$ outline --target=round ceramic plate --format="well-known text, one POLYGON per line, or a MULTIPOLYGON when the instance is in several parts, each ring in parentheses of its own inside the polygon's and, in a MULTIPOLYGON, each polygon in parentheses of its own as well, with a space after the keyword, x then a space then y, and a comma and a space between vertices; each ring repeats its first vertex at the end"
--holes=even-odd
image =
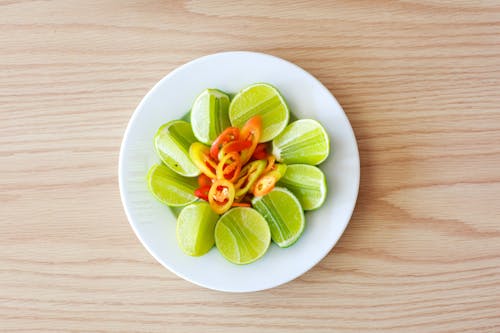
POLYGON ((314 77, 299 67, 285 60, 261 53, 245 52, 225 52, 202 57, 181 66, 166 76, 149 91, 135 111, 127 127, 121 148, 119 162, 119 181, 121 197, 129 222, 142 243, 155 259, 175 274, 198 285, 216 290, 236 292, 248 292, 272 288, 297 278, 310 269, 326 256, 341 236, 349 221, 354 208, 358 192, 360 175, 359 158, 355 136, 348 120, 340 105, 327 89, 314 77), (312 118, 322 123, 331 138, 331 155, 320 167, 326 175, 329 193, 325 203, 320 209, 306 213, 306 228, 302 236, 293 246, 283 249, 273 244, 262 258, 249 265, 236 265, 225 260, 215 247, 203 257, 192 257, 185 255, 177 245, 176 236, 176 218, 169 208, 157 201, 148 190, 146 180, 148 169, 159 160, 154 151, 153 138, 156 131, 163 123, 185 116, 196 96, 206 88, 217 88, 233 94, 251 84, 265 81, 277 87, 285 98, 293 114, 299 118, 312 118))

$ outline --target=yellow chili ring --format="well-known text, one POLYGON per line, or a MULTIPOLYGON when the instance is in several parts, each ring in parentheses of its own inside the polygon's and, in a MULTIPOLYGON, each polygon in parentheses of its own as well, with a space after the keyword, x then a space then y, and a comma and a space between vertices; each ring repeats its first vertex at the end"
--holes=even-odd
POLYGON ((218 164, 214 161, 209 152, 210 148, 206 146, 199 142, 195 142, 190 145, 189 151, 189 155, 193 163, 199 168, 202 173, 206 175, 210 178, 216 178, 215 172, 218 164))
POLYGON ((208 198, 210 206, 214 212, 218 214, 222 214, 226 212, 232 205, 234 201, 235 195, 235 189, 233 184, 229 181, 225 179, 217 179, 212 185, 210 189, 208 194, 208 198))
POLYGON ((232 152, 226 154, 220 161, 217 166, 216 171, 216 177, 219 179, 225 179, 233 183, 238 177, 241 170, 241 162, 240 155, 236 152, 232 152))

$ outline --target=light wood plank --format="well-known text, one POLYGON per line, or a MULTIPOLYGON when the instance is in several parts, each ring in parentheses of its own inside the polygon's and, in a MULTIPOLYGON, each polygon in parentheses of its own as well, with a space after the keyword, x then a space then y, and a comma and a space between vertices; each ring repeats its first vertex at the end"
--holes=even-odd
POLYGON ((249 332, 495 332, 500 331, 500 79, 500 4, 496 1, 323 1, 228 2, 224 1, 27 1, 2 0, 0 8, 0 331, 11 332, 249 332), (139 100, 159 79, 179 65, 200 56, 226 50, 256 50, 282 57, 310 71, 330 89, 345 109, 358 139, 362 170, 360 194, 352 221, 339 243, 318 266, 294 281, 272 290, 242 295, 221 293, 196 287, 165 270, 144 250, 128 225, 119 200, 117 177, 118 152, 125 126, 139 100))

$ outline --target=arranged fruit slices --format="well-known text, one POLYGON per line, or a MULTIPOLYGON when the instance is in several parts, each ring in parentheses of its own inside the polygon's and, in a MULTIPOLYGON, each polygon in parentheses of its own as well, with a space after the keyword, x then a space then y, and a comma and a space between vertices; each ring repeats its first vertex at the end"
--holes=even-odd
POLYGON ((154 138, 155 149, 164 164, 152 166, 148 174, 148 187, 156 198, 169 206, 181 208, 178 218, 176 235, 179 246, 186 254, 193 256, 203 255, 215 245, 226 259, 235 264, 248 264, 262 257, 268 249, 271 240, 280 247, 289 247, 299 239, 306 226, 304 211, 319 208, 325 200, 327 192, 326 180, 322 171, 316 167, 328 157, 330 150, 329 138, 321 124, 311 119, 304 119, 288 124, 290 115, 286 102, 275 87, 260 82, 243 89, 231 101, 228 95, 218 89, 206 89, 194 101, 191 111, 191 123, 180 120, 171 121, 160 127, 154 138))

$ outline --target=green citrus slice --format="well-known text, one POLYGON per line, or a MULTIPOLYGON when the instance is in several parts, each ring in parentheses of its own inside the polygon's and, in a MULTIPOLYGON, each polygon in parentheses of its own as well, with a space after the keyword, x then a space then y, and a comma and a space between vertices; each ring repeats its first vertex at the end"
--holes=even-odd
POLYGON ((156 164, 151 167, 147 175, 148 188, 159 201, 170 206, 183 206, 195 201, 198 198, 194 195, 194 191, 198 188, 198 182, 196 177, 189 178, 181 176, 162 164, 156 164))
POLYGON ((296 196, 304 210, 312 210, 320 207, 326 199, 327 191, 326 179, 324 174, 318 167, 305 164, 294 164, 289 165, 283 177, 279 181, 279 185, 285 187, 289 190, 296 196))
POLYGON ((262 132, 260 142, 270 141, 280 133, 286 126, 289 120, 289 111, 285 101, 276 88, 268 84, 260 83, 249 86, 238 93, 231 102, 229 108, 229 117, 232 125, 236 127, 241 128, 252 116, 260 115, 262 120, 262 132))
POLYGON ((214 234, 215 228, 219 215, 213 212, 208 203, 203 201, 204 202, 199 202, 193 203, 183 208, 178 217, 176 230, 177 240, 180 247, 185 253, 191 256, 200 256, 206 253, 212 248, 215 243, 214 234))
POLYGON ((272 142, 273 148, 273 154, 277 160, 286 164, 305 164, 316 165, 321 163, 328 157, 330 150, 330 144, 328 135, 322 125, 317 121, 310 119, 302 119, 294 122, 287 126, 272 142))
POLYGON ((192 131, 191 126, 188 122, 180 120, 173 120, 161 126, 156 133, 154 139, 155 150, 161 159, 167 166, 180 175, 188 177, 193 177, 200 174, 200 170, 194 165, 189 156, 189 148, 192 143, 197 141, 192 131))
POLYGON ((215 238, 216 246, 224 257, 231 262, 237 264, 247 264, 253 262, 263 256, 270 245, 271 235, 269 227, 265 219, 255 210, 251 208, 240 207, 230 209, 230 210, 221 216, 215 228, 215 238))
POLYGON ((280 247, 287 247, 295 243, 302 233, 305 226, 305 219, 303 211, 299 201, 291 192, 284 188, 276 187, 266 195, 261 197, 254 197, 252 201, 253 206, 265 219, 268 223, 271 231, 272 240, 280 247))
POLYGON ((204 144, 210 145, 218 136, 221 132, 231 125, 228 114, 228 110, 230 102, 229 96, 217 89, 206 89, 197 97, 193 104, 191 111, 191 124, 195 137, 204 144))

